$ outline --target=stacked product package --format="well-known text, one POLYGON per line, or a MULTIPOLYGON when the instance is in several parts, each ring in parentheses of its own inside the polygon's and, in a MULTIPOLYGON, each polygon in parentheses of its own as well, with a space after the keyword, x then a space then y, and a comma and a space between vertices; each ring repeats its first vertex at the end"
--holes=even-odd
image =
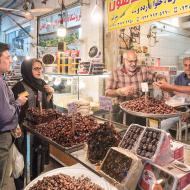
POLYGON ((142 190, 153 190, 157 188, 164 190, 181 190, 187 186, 190 182, 190 168, 186 165, 174 159, 179 158, 182 159, 183 155, 181 146, 173 145, 176 143, 171 143, 171 139, 169 134, 164 131, 159 129, 146 127, 135 124, 131 124, 127 130, 120 143, 118 148, 112 147, 107 153, 102 163, 100 168, 100 172, 112 183, 120 190, 134 190, 138 184, 138 187, 142 190), (180 151, 180 156, 178 155, 180 151))

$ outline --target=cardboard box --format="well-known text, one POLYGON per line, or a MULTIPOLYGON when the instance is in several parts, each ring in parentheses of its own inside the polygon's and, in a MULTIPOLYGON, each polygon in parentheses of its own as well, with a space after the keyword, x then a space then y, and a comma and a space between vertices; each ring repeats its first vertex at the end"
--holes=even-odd
MULTIPOLYGON (((166 190, 181 190, 190 184, 190 172, 185 172, 180 169, 175 167, 172 163, 166 166, 162 167, 159 166, 151 163, 146 163, 143 170, 142 175, 138 183, 139 188, 142 190, 154 190, 154 186, 158 181, 162 182, 159 184, 161 189, 166 190)), ((184 165, 183 162, 182 165, 184 165)))
POLYGON ((183 160, 184 158, 184 144, 180 143, 181 142, 172 141, 171 143, 171 147, 173 158, 176 160, 183 160))

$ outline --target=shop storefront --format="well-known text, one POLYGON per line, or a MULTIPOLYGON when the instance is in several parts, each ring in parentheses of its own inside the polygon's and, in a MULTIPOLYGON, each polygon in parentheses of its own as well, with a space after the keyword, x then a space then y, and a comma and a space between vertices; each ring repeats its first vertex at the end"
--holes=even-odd
POLYGON ((162 88, 161 84, 167 84, 170 88, 179 90, 168 83, 173 84, 179 73, 183 72, 184 57, 190 66, 189 50, 190 38, 188 24, 190 4, 187 0, 181 2, 177 0, 155 1, 132 0, 128 1, 107 0, 103 1, 76 2, 64 7, 62 2, 62 8, 38 17, 35 21, 31 21, 35 27, 27 23, 23 25, 26 30, 35 34, 35 43, 31 42, 29 37, 19 29, 6 30, 5 35, 6 42, 10 44, 12 54, 22 58, 27 55, 38 58, 43 62, 44 70, 44 80, 46 84, 54 88, 53 99, 54 109, 42 109, 42 92, 37 91, 37 107, 31 107, 27 110, 25 119, 22 125, 25 130, 26 140, 25 186, 25 190, 42 189, 116 190, 190 190, 190 146, 188 141, 190 120, 189 111, 190 101, 188 89, 189 84, 187 84, 183 94, 178 94, 170 98, 169 92, 162 88), (44 153, 48 143, 50 156, 57 161, 64 167, 56 169, 40 174, 46 159, 44 153), (104 16, 101 23, 92 23, 91 16, 97 6, 104 16), (177 120, 169 130, 162 128, 162 122, 168 119, 177 120), (138 120, 130 125, 126 125, 130 115, 143 120, 144 125, 137 124, 138 120), (147 73, 142 76, 137 75, 137 81, 133 78, 138 72, 138 68, 147 68, 147 73), (125 69, 125 63, 135 64, 135 72, 125 69), (60 27, 66 29, 66 35, 60 37, 57 32, 60 27), (37 165, 38 176, 33 180, 33 165, 37 165), (128 83, 133 84, 131 90, 128 94, 124 91, 128 83), (120 72, 114 79, 113 73, 117 67, 122 67, 120 72), (111 84, 107 90, 108 77, 112 77, 111 84), (32 153, 36 150, 37 158, 34 162, 32 153), (30 48, 32 43, 34 52, 30 48), (40 146, 33 146, 39 142, 40 146), (130 78, 126 75, 131 72, 130 78), (146 76, 151 73, 151 78, 146 76), (139 83, 134 87, 133 83, 139 83), (124 73, 121 77, 121 71, 124 73))

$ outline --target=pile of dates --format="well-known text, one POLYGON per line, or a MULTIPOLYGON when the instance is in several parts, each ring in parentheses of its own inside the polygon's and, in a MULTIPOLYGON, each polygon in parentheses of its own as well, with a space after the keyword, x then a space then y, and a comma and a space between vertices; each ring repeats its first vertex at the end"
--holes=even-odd
POLYGON ((106 158, 101 169, 103 172, 120 183, 127 177, 128 172, 130 169, 132 163, 132 159, 128 157, 127 158, 124 154, 120 153, 113 149, 111 149, 106 157, 106 158))
POLYGON ((47 137, 59 144, 65 147, 71 147, 77 144, 83 143, 87 141, 89 135, 95 130, 100 127, 96 120, 89 116, 83 116, 79 113, 77 113, 74 117, 66 115, 63 115, 56 120, 54 120, 49 123, 33 126, 34 130, 41 134, 42 135, 47 137))
POLYGON ((145 157, 151 159, 154 155, 158 147, 158 144, 160 140, 161 135, 161 131, 150 128, 147 128, 143 135, 142 139, 141 140, 137 149, 137 154, 143 157, 145 157))
POLYGON ((134 148, 134 147, 138 141, 140 136, 144 130, 144 127, 143 127, 136 125, 131 125, 129 129, 126 133, 120 145, 120 147, 130 150, 133 148, 134 148))
POLYGON ((93 183, 92 183, 90 179, 86 177, 82 177, 82 176, 78 178, 67 176, 69 175, 60 174, 56 174, 58 175, 48 176, 50 177, 45 177, 41 180, 40 180, 29 189, 30 190, 104 190, 104 189, 97 185, 93 183))
POLYGON ((166 105, 164 101, 162 100, 156 100, 150 97, 147 98, 147 101, 145 101, 145 96, 142 96, 142 97, 128 101, 122 104, 122 107, 128 110, 134 111, 137 112, 147 113, 156 114, 172 114, 176 113, 176 111, 173 107, 166 105))
POLYGON ((53 109, 42 109, 41 111, 37 108, 29 108, 27 111, 26 116, 26 120, 33 124, 37 124, 36 125, 44 123, 49 122, 58 118, 61 116, 61 113, 60 113, 53 109))
POLYGON ((90 134, 87 142, 88 146, 88 158, 90 162, 94 164, 99 162, 103 160, 106 155, 108 150, 113 146, 118 146, 119 143, 121 139, 120 135, 116 132, 112 125, 111 125, 107 122, 103 124, 100 124, 100 126, 90 134))

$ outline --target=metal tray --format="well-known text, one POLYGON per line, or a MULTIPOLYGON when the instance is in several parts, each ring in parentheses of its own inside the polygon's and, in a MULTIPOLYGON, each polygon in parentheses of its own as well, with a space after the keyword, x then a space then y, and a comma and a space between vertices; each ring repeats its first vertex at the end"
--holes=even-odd
MULTIPOLYGON (((58 148, 66 152, 66 153, 70 153, 83 149, 85 145, 85 142, 82 142, 78 144, 76 144, 70 147, 68 147, 61 145, 49 138, 36 131, 33 127, 34 125, 29 121, 25 121, 24 123, 24 127, 33 134, 37 136, 43 140, 44 140, 49 143, 54 145, 58 148)), ((112 122, 112 124, 113 124, 116 131, 122 136, 124 135, 126 130, 126 126, 124 125, 112 122)), ((109 120, 102 119, 104 118, 94 117, 98 122, 102 122, 102 123, 107 121, 109 120)), ((45 124, 41 124, 39 125, 43 125, 45 124)))
POLYGON ((182 114, 179 112, 171 114, 155 114, 147 113, 132 111, 127 109, 123 107, 123 104, 127 102, 124 102, 120 104, 120 108, 125 112, 130 113, 128 114, 134 115, 140 117, 148 118, 159 119, 165 119, 174 117, 178 117, 182 114))
POLYGON ((61 145, 49 138, 36 131, 32 126, 28 125, 28 124, 26 121, 23 126, 25 126, 23 127, 31 133, 37 136, 43 140, 51 144, 56 146, 58 148, 67 153, 71 153, 79 150, 84 148, 84 143, 82 143, 76 144, 70 147, 68 147, 61 145))

